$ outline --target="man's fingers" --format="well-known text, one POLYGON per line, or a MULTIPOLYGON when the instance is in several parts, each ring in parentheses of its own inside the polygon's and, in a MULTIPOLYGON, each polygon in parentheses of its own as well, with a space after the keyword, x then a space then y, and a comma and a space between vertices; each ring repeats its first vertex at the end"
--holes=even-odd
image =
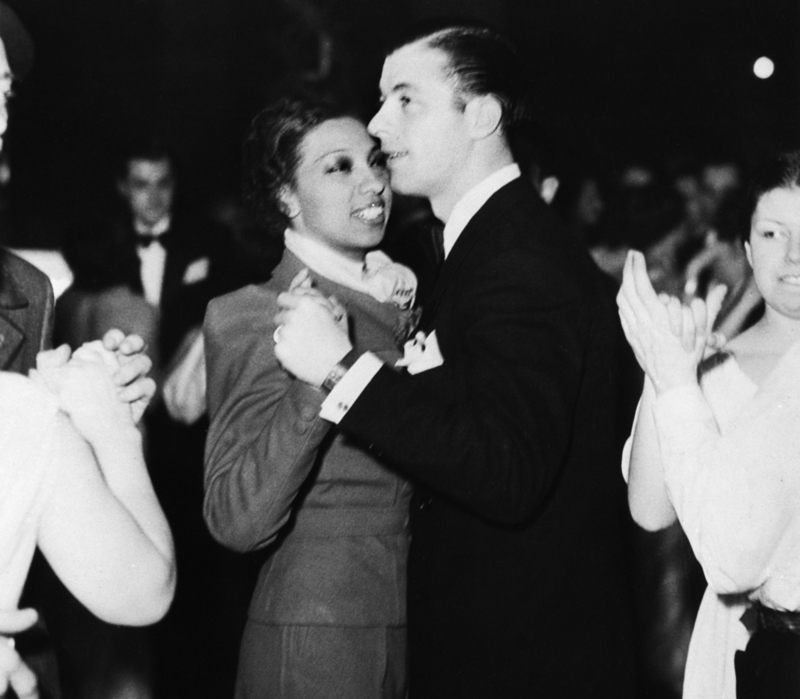
POLYGON ((292 309, 296 308, 302 303, 303 296, 288 292, 283 292, 278 295, 277 300, 278 306, 282 309, 292 309))
POLYGON ((4 696, 9 686, 13 689, 19 699, 38 699, 37 683, 35 675, 22 660, 14 648, 11 639, 0 636, 0 696, 4 696))
POLYGON ((119 366, 112 376, 114 383, 118 386, 127 386, 140 378, 144 378, 148 374, 152 367, 152 361, 146 354, 134 354, 129 357, 127 361, 119 366))
POLYGON ((115 351, 125 339, 125 334, 120 330, 115 328, 107 331, 103 336, 102 341, 105 348, 111 351, 115 351))
POLYGON ((289 292, 291 292, 298 288, 303 287, 310 288, 311 284, 310 272, 308 268, 304 268, 291 280, 289 287, 289 292))
POLYGON ((120 387, 117 392, 118 398, 125 403, 135 403, 141 401, 149 402, 155 394, 156 390, 156 383, 151 377, 143 377, 132 383, 120 387))
POLYGON ((0 634, 13 634, 26 630, 35 624, 38 619, 38 615, 35 609, 28 608, 22 609, 4 609, 0 610, 0 634))
POLYGON ((129 356, 144 352, 146 347, 146 343, 142 337, 134 334, 126 335, 119 329, 110 329, 103 337, 103 346, 108 350, 116 352, 124 356, 129 356))

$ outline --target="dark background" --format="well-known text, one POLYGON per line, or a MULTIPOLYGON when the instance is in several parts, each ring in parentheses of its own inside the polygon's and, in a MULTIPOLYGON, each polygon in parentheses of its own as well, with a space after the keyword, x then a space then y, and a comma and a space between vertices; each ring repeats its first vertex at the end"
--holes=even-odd
POLYGON ((200 205, 221 192, 236 192, 240 141, 249 118, 285 85, 309 82, 319 63, 319 35, 332 40, 334 61, 326 86, 349 95, 368 112, 376 102, 382 43, 392 30, 412 19, 440 14, 459 15, 492 21, 518 39, 537 87, 536 113, 543 132, 565 160, 613 169, 631 160, 725 153, 752 159, 764 150, 794 139, 800 114, 800 3, 793 0, 431 0, 52 0, 8 0, 32 31, 38 57, 30 78, 18 89, 7 141, 13 172, 12 200, 17 208, 39 216, 57 218, 64 210, 95 207, 109 189, 113 153, 120 138, 137 129, 157 130, 178 154, 182 194, 200 205), (764 54, 776 61, 775 75, 760 81, 751 73, 754 60, 764 54))

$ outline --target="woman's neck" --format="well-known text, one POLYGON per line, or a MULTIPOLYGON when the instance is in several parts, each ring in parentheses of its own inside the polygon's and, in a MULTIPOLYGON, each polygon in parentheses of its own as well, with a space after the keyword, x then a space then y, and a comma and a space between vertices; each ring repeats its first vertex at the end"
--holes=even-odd
POLYGON ((754 334, 757 334, 759 341, 765 346, 769 346, 769 354, 782 354, 792 345, 800 340, 800 320, 788 317, 776 311, 767 305, 763 316, 753 327, 754 334))

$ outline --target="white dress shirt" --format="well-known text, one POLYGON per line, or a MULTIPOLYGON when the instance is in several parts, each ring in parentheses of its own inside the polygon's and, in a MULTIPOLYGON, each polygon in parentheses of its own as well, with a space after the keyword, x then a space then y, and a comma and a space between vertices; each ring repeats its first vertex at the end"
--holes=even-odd
MULTIPOLYGON (((515 162, 494 172, 466 193, 455 205, 445 225, 443 234, 444 240, 444 254, 446 259, 461 234, 469 222, 491 196, 504 186, 521 175, 520 168, 515 162)), ((368 352, 361 355, 323 402, 320 413, 321 417, 334 423, 338 424, 384 363, 376 356, 368 352)))
POLYGON ((135 223, 134 228, 138 234, 150 234, 157 237, 147 246, 137 245, 137 253, 140 260, 140 271, 145 299, 153 306, 158 307, 160 303, 167 251, 158 238, 167 232, 170 226, 170 217, 165 217, 150 228, 135 223))

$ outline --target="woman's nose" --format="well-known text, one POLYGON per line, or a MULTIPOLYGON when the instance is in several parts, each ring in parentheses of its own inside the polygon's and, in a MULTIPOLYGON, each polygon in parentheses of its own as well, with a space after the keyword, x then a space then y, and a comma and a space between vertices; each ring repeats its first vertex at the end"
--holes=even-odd
POLYGON ((370 166, 362 181, 361 186, 362 191, 380 193, 385 189, 388 183, 388 178, 384 172, 370 166))

